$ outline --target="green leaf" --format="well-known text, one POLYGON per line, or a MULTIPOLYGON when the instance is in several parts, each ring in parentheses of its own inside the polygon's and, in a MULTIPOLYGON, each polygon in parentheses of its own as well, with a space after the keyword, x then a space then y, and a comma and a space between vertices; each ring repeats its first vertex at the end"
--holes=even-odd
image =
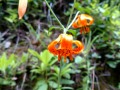
POLYGON ((76 73, 80 73, 81 71, 81 70, 74 68, 76 69, 72 69, 70 73, 75 74, 76 73))
POLYGON ((77 30, 69 29, 68 32, 72 34, 74 35, 72 36, 76 36, 77 34, 77 30))
POLYGON ((33 90, 48 90, 48 86, 46 81, 42 79, 40 79, 36 84, 33 90))
POLYGON ((62 77, 64 75, 71 72, 71 69, 69 68, 67 69, 62 69, 61 74, 62 77))
POLYGON ((48 84, 49 82, 50 87, 55 88, 59 87, 58 86, 58 84, 57 83, 53 81, 49 81, 48 84))
POLYGON ((60 68, 56 66, 54 66, 54 69, 57 75, 59 76, 60 68))
POLYGON ((108 58, 113 59, 115 58, 114 55, 106 54, 105 56, 108 58))
POLYGON ((93 66, 88 69, 90 71, 95 69, 95 66, 93 66))
POLYGON ((39 59, 40 59, 40 55, 35 51, 31 49, 28 49, 28 52, 39 59))
POLYGON ((8 66, 6 53, 3 53, 1 57, 0 58, 0 70, 5 73, 5 71, 7 67, 8 66))
POLYGON ((71 87, 62 87, 62 90, 75 90, 71 87))
POLYGON ((41 70, 44 71, 46 70, 47 66, 43 63, 41 63, 41 70))
POLYGON ((112 68, 116 68, 117 64, 120 63, 120 60, 116 60, 118 61, 108 61, 107 64, 112 68))
POLYGON ((21 63, 22 63, 26 62, 28 59, 28 55, 29 57, 28 53, 24 53, 22 54, 21 63))
POLYGON ((89 76, 85 76, 83 79, 83 81, 85 84, 90 82, 89 76))
POLYGON ((72 67, 73 64, 71 63, 69 64, 67 64, 62 67, 61 72, 61 76, 65 75, 66 74, 71 72, 71 68, 69 67, 72 67))
POLYGON ((9 64, 10 65, 14 68, 15 68, 16 64, 15 59, 15 55, 13 54, 12 53, 7 61, 7 68, 9 64))
POLYGON ((62 76, 68 79, 70 79, 70 75, 71 74, 67 73, 62 76))
POLYGON ((48 50, 44 50, 44 51, 40 53, 40 59, 44 64, 48 65, 50 61, 53 56, 53 54, 51 54, 48 50))
POLYGON ((76 56, 75 61, 76 64, 80 64, 84 62, 85 61, 82 57, 78 56, 76 56))
POLYGON ((55 75, 54 74, 54 73, 51 74, 52 76, 48 78, 48 81, 54 81, 59 78, 55 75))
POLYGON ((56 63, 58 59, 56 58, 58 57, 53 57, 50 62, 49 65, 51 66, 55 63, 56 63))
POLYGON ((93 54, 92 52, 92 58, 101 58, 101 56, 94 52, 93 54))
POLYGON ((38 69, 32 69, 31 72, 34 73, 41 74, 41 70, 42 71, 39 67, 38 69))
POLYGON ((65 79, 61 79, 61 83, 64 84, 70 85, 75 83, 73 82, 75 81, 71 80, 65 79))
POLYGON ((9 79, 6 79, 0 78, 0 85, 6 85, 15 86, 17 84, 15 82, 9 79))

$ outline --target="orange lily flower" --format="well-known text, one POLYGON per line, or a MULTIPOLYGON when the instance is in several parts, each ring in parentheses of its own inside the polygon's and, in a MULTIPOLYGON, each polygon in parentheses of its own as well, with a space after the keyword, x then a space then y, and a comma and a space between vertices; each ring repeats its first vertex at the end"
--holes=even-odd
POLYGON ((73 59, 72 55, 74 54, 77 54, 81 52, 82 52, 83 48, 84 50, 84 46, 80 41, 76 40, 73 40, 73 39, 72 35, 64 34, 60 34, 58 38, 50 43, 48 46, 48 50, 55 55, 58 55, 58 60, 60 61, 63 55, 64 59, 64 62, 66 62, 66 58, 69 57, 72 62, 73 59), (75 45, 77 46, 73 48, 73 45, 75 45))
POLYGON ((86 14, 80 14, 82 15, 78 15, 75 21, 72 25, 73 28, 80 28, 80 33, 83 34, 81 33, 86 33, 90 31, 89 26, 93 24, 94 21, 92 17, 86 14))
POLYGON ((19 18, 19 19, 23 19, 22 18, 24 15, 26 11, 28 0, 19 0, 18 10, 19 18))

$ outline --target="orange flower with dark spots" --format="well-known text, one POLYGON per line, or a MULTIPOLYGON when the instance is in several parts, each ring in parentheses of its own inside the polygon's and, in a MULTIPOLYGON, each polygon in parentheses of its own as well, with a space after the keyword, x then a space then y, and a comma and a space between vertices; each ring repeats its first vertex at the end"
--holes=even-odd
POLYGON ((19 0, 18 10, 19 18, 19 19, 23 19, 22 18, 24 15, 26 11, 28 0, 19 0))
POLYGON ((58 55, 58 61, 60 61, 63 55, 64 59, 64 62, 66 62, 66 58, 69 57, 72 62, 73 59, 72 55, 77 54, 81 52, 82 52, 83 48, 84 50, 84 46, 80 41, 76 40, 73 40, 73 39, 72 35, 64 34, 60 34, 58 38, 50 43, 48 46, 48 49, 52 54, 57 55, 58 55), (76 45, 76 47, 72 47, 75 45, 76 45))
POLYGON ((93 24, 94 20, 93 19, 90 15, 84 14, 80 14, 82 15, 78 15, 75 21, 74 23, 73 21, 72 27, 75 28, 80 28, 80 33, 83 34, 81 33, 86 33, 90 31, 90 30, 89 26, 93 24))

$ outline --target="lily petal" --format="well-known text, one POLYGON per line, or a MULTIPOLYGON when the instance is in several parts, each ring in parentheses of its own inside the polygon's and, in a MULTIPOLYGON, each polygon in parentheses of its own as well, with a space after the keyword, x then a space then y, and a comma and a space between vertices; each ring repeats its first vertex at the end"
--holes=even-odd
POLYGON ((86 20, 86 24, 89 25, 93 24, 94 20, 90 15, 85 14, 81 14, 80 16, 81 20, 86 20))
POLYGON ((51 42, 48 46, 48 50, 55 55, 57 55, 58 54, 56 46, 59 42, 61 37, 61 35, 59 35, 59 37, 55 40, 51 42))
POLYGON ((73 43, 73 45, 74 43, 77 47, 73 49, 72 53, 74 54, 78 54, 79 53, 84 49, 84 45, 79 41, 78 40, 74 40, 73 43))
POLYGON ((81 34, 86 33, 90 31, 90 28, 87 26, 83 27, 82 28, 81 26, 80 31, 81 34))
POLYGON ((28 0, 19 0, 18 10, 19 18, 19 19, 23 19, 22 18, 24 15, 26 11, 28 0))
POLYGON ((65 49, 72 49, 71 45, 72 47, 72 42, 73 38, 72 35, 65 34, 61 34, 60 43, 59 50, 60 48, 65 49))

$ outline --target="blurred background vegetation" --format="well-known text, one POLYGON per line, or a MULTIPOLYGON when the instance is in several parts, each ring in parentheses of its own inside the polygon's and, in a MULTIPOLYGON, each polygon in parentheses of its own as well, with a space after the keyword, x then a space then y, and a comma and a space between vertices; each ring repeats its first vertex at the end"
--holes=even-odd
MULTIPOLYGON (((0 0, 0 90, 55 90, 58 86, 57 79, 59 76, 60 69, 59 66, 60 65, 57 61, 57 57, 54 56, 47 51, 47 45, 59 35, 62 31, 61 27, 60 27, 43 0, 29 0, 28 5, 27 11, 22 20, 18 20, 18 11, 17 13, 18 5, 18 0, 0 0)), ((90 28, 92 33, 91 38, 93 39, 97 36, 99 36, 94 42, 92 46, 88 55, 90 69, 89 67, 89 76, 87 71, 86 66, 85 60, 80 54, 74 58, 74 62, 68 64, 64 63, 62 66, 61 77, 62 77, 61 82, 61 90, 87 90, 86 82, 89 83, 88 87, 91 88, 93 84, 92 78, 94 74, 94 90, 120 90, 120 0, 78 0, 74 5, 73 0, 47 0, 57 16, 65 27, 70 15, 71 10, 73 6, 75 7, 72 18, 73 18, 78 10, 81 13, 85 13, 91 15, 94 19, 94 24, 90 28), (91 74, 90 72, 95 72, 91 74)), ((68 32, 76 36, 77 40, 82 40, 83 36, 79 34, 79 30, 74 30, 71 28, 68 32)), ((86 37, 90 37, 87 33, 86 37)))

